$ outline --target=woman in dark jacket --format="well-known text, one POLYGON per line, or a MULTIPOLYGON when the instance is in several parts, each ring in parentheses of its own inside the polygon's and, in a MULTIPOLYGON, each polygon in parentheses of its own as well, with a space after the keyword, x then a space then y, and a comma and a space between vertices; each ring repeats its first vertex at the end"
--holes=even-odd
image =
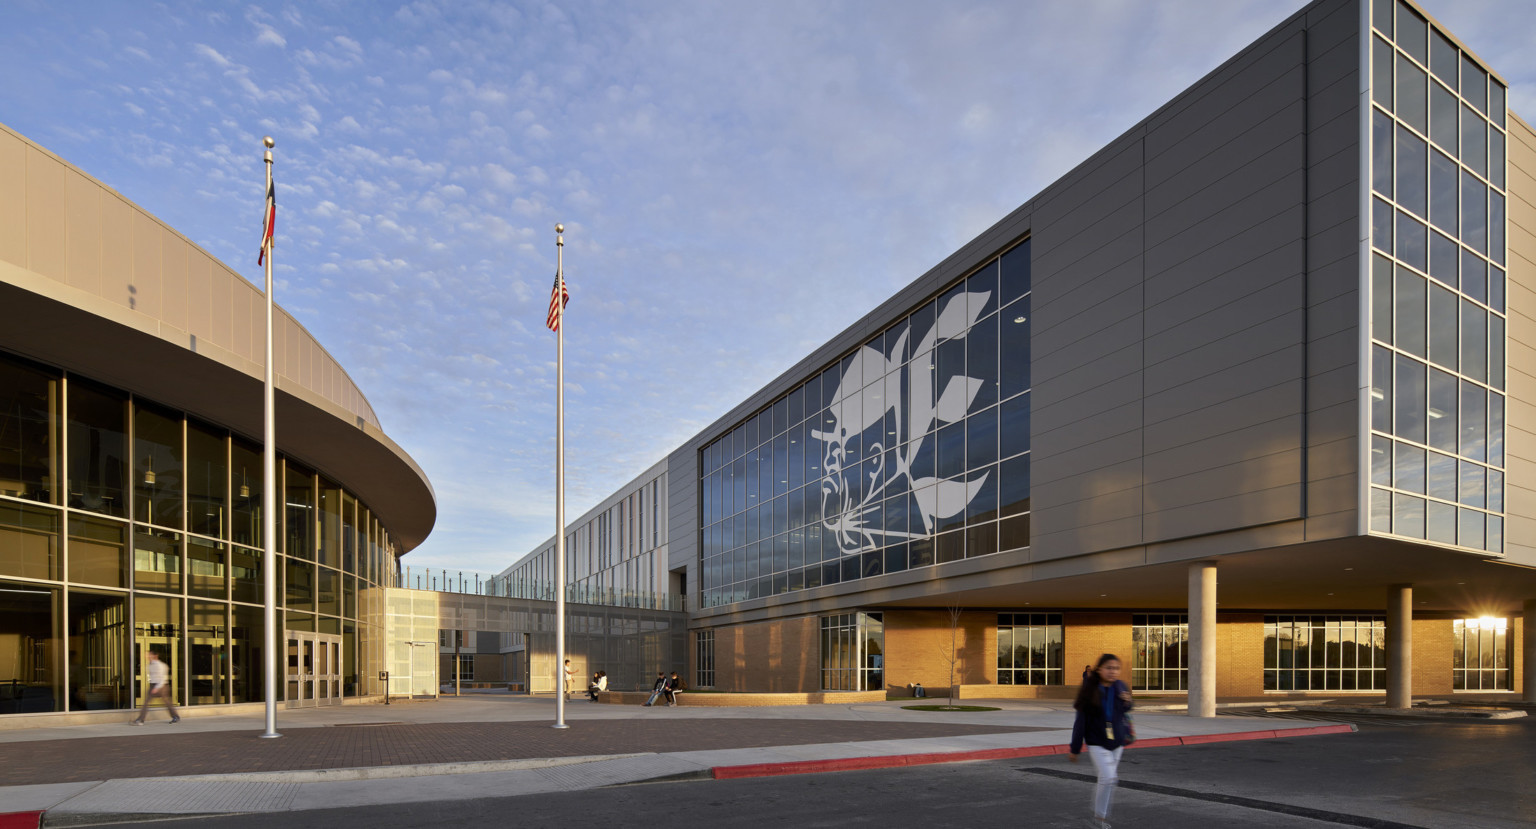
POLYGON ((1121 662, 1114 654, 1103 654, 1093 672, 1080 687, 1074 705, 1077 713, 1070 744, 1071 761, 1076 763, 1085 743, 1096 770, 1098 779, 1092 802, 1094 818, 1098 825, 1107 829, 1109 812, 1117 779, 1117 768, 1124 746, 1134 739, 1127 714, 1133 706, 1129 685, 1119 680, 1121 662))

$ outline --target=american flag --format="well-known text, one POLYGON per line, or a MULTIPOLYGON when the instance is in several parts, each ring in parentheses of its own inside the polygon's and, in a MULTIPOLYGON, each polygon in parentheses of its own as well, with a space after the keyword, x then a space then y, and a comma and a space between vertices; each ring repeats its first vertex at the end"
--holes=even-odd
POLYGON ((569 300, 569 294, 562 274, 558 270, 552 288, 547 317, 546 324, 551 331, 558 332, 563 314, 563 309, 569 300))
POLYGON ((269 182, 266 198, 266 204, 263 216, 264 228, 261 243, 261 248, 258 258, 258 266, 262 265, 269 245, 273 237, 275 221, 275 182, 269 182))

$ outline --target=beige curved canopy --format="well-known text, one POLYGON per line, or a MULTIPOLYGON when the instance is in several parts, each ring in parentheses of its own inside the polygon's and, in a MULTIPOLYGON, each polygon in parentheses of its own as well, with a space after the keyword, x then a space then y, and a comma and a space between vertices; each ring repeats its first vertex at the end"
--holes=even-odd
MULTIPOLYGON (((120 194, 0 124, 0 315, 0 347, 116 385, 252 437, 261 436, 265 301, 260 289, 120 194)), ((368 401, 336 360, 286 310, 274 310, 277 439, 278 448, 336 480, 369 505, 391 531, 403 553, 422 543, 436 520, 436 502, 429 480, 409 455, 384 434, 368 401)))

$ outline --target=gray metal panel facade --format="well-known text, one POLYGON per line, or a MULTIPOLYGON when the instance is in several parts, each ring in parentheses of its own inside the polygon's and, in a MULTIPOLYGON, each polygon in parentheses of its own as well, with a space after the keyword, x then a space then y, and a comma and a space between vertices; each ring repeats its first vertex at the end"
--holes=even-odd
MULTIPOLYGON (((1172 546, 1163 542, 1214 536, 1220 552, 1239 552, 1283 538, 1305 540, 1357 535, 1359 288, 1359 5, 1353 0, 1322 0, 1290 18, 696 436, 670 457, 673 568, 697 559, 697 456, 699 449, 1025 234, 1033 238, 1032 547, 1027 556, 1041 578, 1044 563, 1117 549, 1126 567, 1184 555, 1211 555, 1212 542, 1172 546), (1270 524, 1292 527, 1276 535, 1250 531, 1270 524)), ((823 602, 832 596, 905 584, 932 593, 934 579, 986 564, 986 558, 739 604, 736 609, 823 602)), ((998 567, 1019 564, 1011 554, 996 557, 998 567)))

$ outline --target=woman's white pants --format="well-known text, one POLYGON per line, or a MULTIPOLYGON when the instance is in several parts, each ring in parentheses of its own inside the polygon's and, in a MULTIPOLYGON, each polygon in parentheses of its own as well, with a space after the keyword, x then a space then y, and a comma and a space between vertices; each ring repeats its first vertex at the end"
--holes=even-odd
POLYGON ((1102 747, 1089 745, 1086 748, 1097 772, 1097 783, 1094 790, 1093 805, 1094 815, 1102 819, 1108 818, 1118 778, 1118 766, 1124 747, 1111 750, 1102 747))

